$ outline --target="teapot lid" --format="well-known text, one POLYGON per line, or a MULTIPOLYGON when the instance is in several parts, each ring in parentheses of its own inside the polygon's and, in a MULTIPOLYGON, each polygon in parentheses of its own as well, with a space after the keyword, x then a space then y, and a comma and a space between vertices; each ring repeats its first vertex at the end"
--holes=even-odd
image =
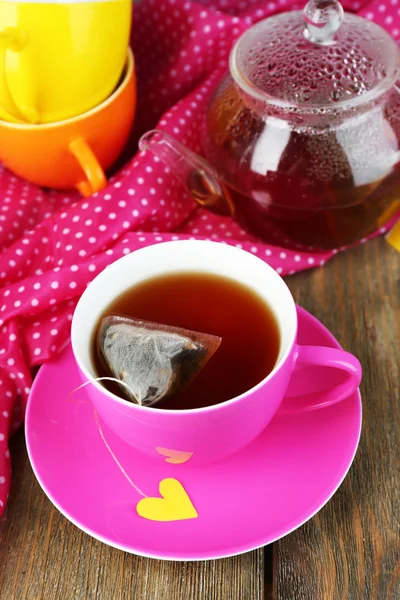
POLYGON ((388 89, 398 77, 399 63, 399 51, 396 43, 387 32, 374 23, 355 15, 344 13, 339 0, 310 0, 303 11, 298 11, 283 13, 259 22, 244 33, 233 48, 230 59, 231 74, 238 85, 254 98, 280 107, 307 110, 324 107, 333 109, 343 105, 350 106, 362 104, 377 97, 388 89))

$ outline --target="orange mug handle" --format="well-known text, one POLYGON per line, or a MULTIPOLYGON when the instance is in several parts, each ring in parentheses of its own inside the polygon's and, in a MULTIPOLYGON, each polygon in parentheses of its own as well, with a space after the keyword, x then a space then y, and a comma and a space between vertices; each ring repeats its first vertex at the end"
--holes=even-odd
POLYGON ((26 46, 27 40, 27 34, 22 30, 17 27, 7 27, 0 31, 0 87, 3 91, 3 99, 4 106, 1 107, 2 113, 10 122, 19 123, 23 122, 36 123, 38 119, 37 113, 34 109, 27 107, 19 107, 13 98, 7 82, 6 67, 6 61, 7 51, 20 52, 26 46))
POLYGON ((76 187, 84 197, 88 197, 94 193, 100 191, 106 187, 107 181, 103 170, 92 150, 83 138, 78 138, 69 143, 69 151, 76 159, 86 176, 86 179, 76 184, 76 187))

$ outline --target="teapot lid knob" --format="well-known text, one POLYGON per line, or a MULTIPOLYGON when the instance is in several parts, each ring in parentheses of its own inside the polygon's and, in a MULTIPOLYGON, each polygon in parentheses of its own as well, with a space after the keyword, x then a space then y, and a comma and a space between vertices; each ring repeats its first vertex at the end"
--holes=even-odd
POLYGON ((342 22, 344 14, 342 6, 338 0, 309 0, 303 11, 303 15, 305 23, 304 36, 310 41, 317 44, 326 45, 334 43, 334 37, 342 22))

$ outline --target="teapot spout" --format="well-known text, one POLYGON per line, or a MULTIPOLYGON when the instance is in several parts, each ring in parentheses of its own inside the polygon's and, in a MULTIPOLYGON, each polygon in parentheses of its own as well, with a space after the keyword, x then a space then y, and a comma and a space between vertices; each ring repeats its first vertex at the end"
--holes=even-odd
POLYGON ((139 139, 139 150, 144 151, 149 150, 169 167, 174 174, 178 177, 198 204, 205 208, 222 215, 228 215, 232 214, 230 199, 223 183, 215 170, 207 161, 183 145, 165 132, 160 130, 150 130, 139 139))

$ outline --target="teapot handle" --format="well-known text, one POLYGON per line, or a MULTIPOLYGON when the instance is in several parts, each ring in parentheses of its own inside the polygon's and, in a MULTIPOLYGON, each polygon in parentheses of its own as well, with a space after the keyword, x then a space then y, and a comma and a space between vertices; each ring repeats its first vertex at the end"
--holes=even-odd
POLYGON ((226 187, 215 170, 206 160, 183 145, 165 132, 160 130, 151 130, 144 134, 139 141, 139 147, 141 151, 151 150, 158 158, 164 162, 181 181, 198 204, 205 208, 222 215, 233 215, 233 205, 226 187))

